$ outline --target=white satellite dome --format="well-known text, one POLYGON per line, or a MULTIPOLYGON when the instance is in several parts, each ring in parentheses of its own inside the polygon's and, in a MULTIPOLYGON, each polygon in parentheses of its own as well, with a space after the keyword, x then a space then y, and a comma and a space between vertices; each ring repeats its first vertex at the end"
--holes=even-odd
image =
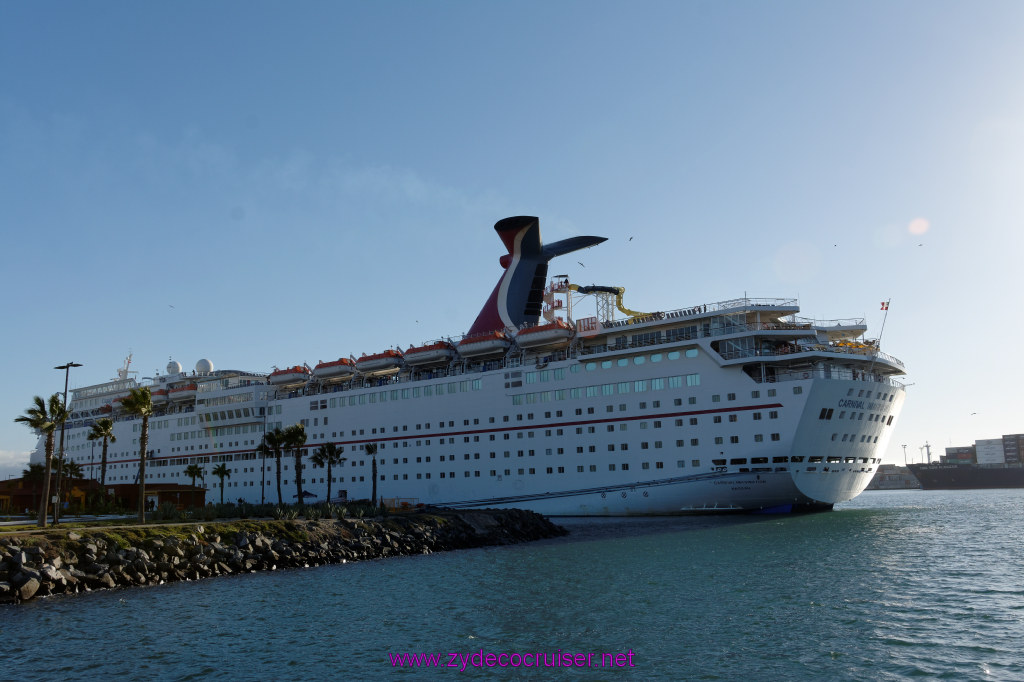
POLYGON ((173 359, 168 362, 166 369, 168 375, 172 375, 181 373, 182 367, 180 363, 175 361, 173 359))
POLYGON ((196 364, 195 369, 196 373, 201 374, 205 374, 212 373, 214 369, 212 362, 207 359, 200 359, 196 364))

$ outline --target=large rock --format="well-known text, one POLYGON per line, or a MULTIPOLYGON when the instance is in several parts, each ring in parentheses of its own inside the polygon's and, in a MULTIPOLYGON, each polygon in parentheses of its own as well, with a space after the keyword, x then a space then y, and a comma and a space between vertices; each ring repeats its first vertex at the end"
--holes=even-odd
POLYGON ((34 578, 30 578, 20 586, 17 590, 18 599, 21 601, 26 601, 34 597, 40 587, 40 581, 34 578))

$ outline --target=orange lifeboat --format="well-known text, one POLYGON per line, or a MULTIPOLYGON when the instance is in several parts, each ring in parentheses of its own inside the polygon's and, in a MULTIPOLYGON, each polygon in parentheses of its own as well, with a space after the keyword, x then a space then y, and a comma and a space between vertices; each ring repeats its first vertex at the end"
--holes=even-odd
POLYGON ((303 384, 307 382, 311 375, 310 371, 304 366, 294 366, 289 368, 281 369, 273 371, 269 376, 269 381, 271 385, 280 386, 295 386, 303 384))
POLYGON ((389 349, 381 353, 370 355, 365 355, 358 359, 355 364, 357 369, 364 374, 385 372, 398 369, 403 357, 401 351, 389 349))
POLYGON ((454 354, 454 348, 447 342, 443 341, 416 347, 410 347, 404 354, 405 363, 411 366, 416 366, 447 363, 451 360, 454 354))
POLYGON ((458 352, 462 357, 471 358, 483 357, 503 354, 508 348, 510 344, 503 331, 495 331, 488 333, 464 338, 458 345, 458 352))
POLYGON ((168 392, 168 396, 171 401, 176 401, 191 400, 195 398, 197 391, 197 385, 194 383, 190 383, 185 385, 170 388, 168 392))
POLYGON ((313 376, 320 379, 329 380, 343 379, 351 376, 355 374, 355 364, 352 360, 345 358, 340 358, 335 361, 321 362, 316 365, 313 370, 313 376))
POLYGON ((164 389, 151 390, 151 397, 153 405, 162 405, 168 401, 168 391, 164 389))
POLYGON ((522 348, 535 348, 548 346, 565 345, 574 334, 573 328, 561 320, 557 320, 552 323, 525 328, 519 331, 515 338, 517 344, 522 348))

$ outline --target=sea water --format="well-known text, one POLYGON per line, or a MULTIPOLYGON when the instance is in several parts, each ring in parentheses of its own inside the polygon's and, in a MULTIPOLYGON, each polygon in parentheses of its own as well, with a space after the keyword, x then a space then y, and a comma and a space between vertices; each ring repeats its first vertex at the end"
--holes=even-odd
POLYGON ((7 679, 257 680, 295 678, 373 679, 396 675, 442 679, 507 677, 517 679, 813 680, 893 680, 924 677, 961 680, 1024 680, 1024 559, 1022 521, 1024 490, 869 492, 831 512, 807 515, 630 519, 557 519, 572 532, 568 537, 529 544, 264 573, 39 600, 0 608, 0 668, 7 679), (437 654, 438 667, 397 662, 403 654, 437 654))

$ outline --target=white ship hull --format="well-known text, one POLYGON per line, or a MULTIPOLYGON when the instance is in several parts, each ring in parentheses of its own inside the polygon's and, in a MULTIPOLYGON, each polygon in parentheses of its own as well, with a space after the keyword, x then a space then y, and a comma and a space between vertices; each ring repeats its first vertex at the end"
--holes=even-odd
MULTIPOLYGON (((146 469, 154 481, 187 482, 183 469, 190 463, 234 462, 224 498, 255 503, 277 501, 274 461, 261 459, 254 453, 265 428, 306 423, 308 453, 327 441, 339 445, 348 461, 333 472, 332 494, 358 499, 371 497, 371 460, 361 449, 370 442, 378 444, 378 495, 408 503, 466 507, 519 507, 553 515, 635 515, 738 511, 812 509, 851 499, 868 485, 892 430, 888 417, 897 415, 903 402, 903 388, 871 382, 816 377, 760 385, 736 368, 720 368, 710 353, 691 343, 698 357, 685 358, 686 346, 666 346, 640 354, 647 358, 660 353, 662 362, 587 371, 601 356, 551 363, 544 371, 565 378, 529 386, 548 390, 504 389, 536 368, 508 369, 376 387, 277 398, 273 387, 260 385, 202 393, 202 400, 249 408, 249 414, 216 422, 230 424, 206 429, 191 423, 199 415, 226 411, 201 407, 154 418, 150 433, 152 460, 146 469), (886 394, 858 421, 818 420, 822 407, 838 408, 849 392, 866 390, 886 394), (656 379, 699 374, 700 386, 651 390, 656 379), (625 385, 627 393, 586 397, 587 387, 625 385), (678 360, 666 360, 675 349, 682 350, 678 360)), ((107 478, 109 483, 133 483, 139 457, 132 446, 139 420, 117 421, 107 478)), ((98 480, 98 462, 81 457, 91 451, 84 427, 67 430, 72 455, 98 480)), ((326 472, 306 459, 303 489, 326 500, 326 472)), ((294 502, 293 460, 282 460, 284 502, 294 502)))

